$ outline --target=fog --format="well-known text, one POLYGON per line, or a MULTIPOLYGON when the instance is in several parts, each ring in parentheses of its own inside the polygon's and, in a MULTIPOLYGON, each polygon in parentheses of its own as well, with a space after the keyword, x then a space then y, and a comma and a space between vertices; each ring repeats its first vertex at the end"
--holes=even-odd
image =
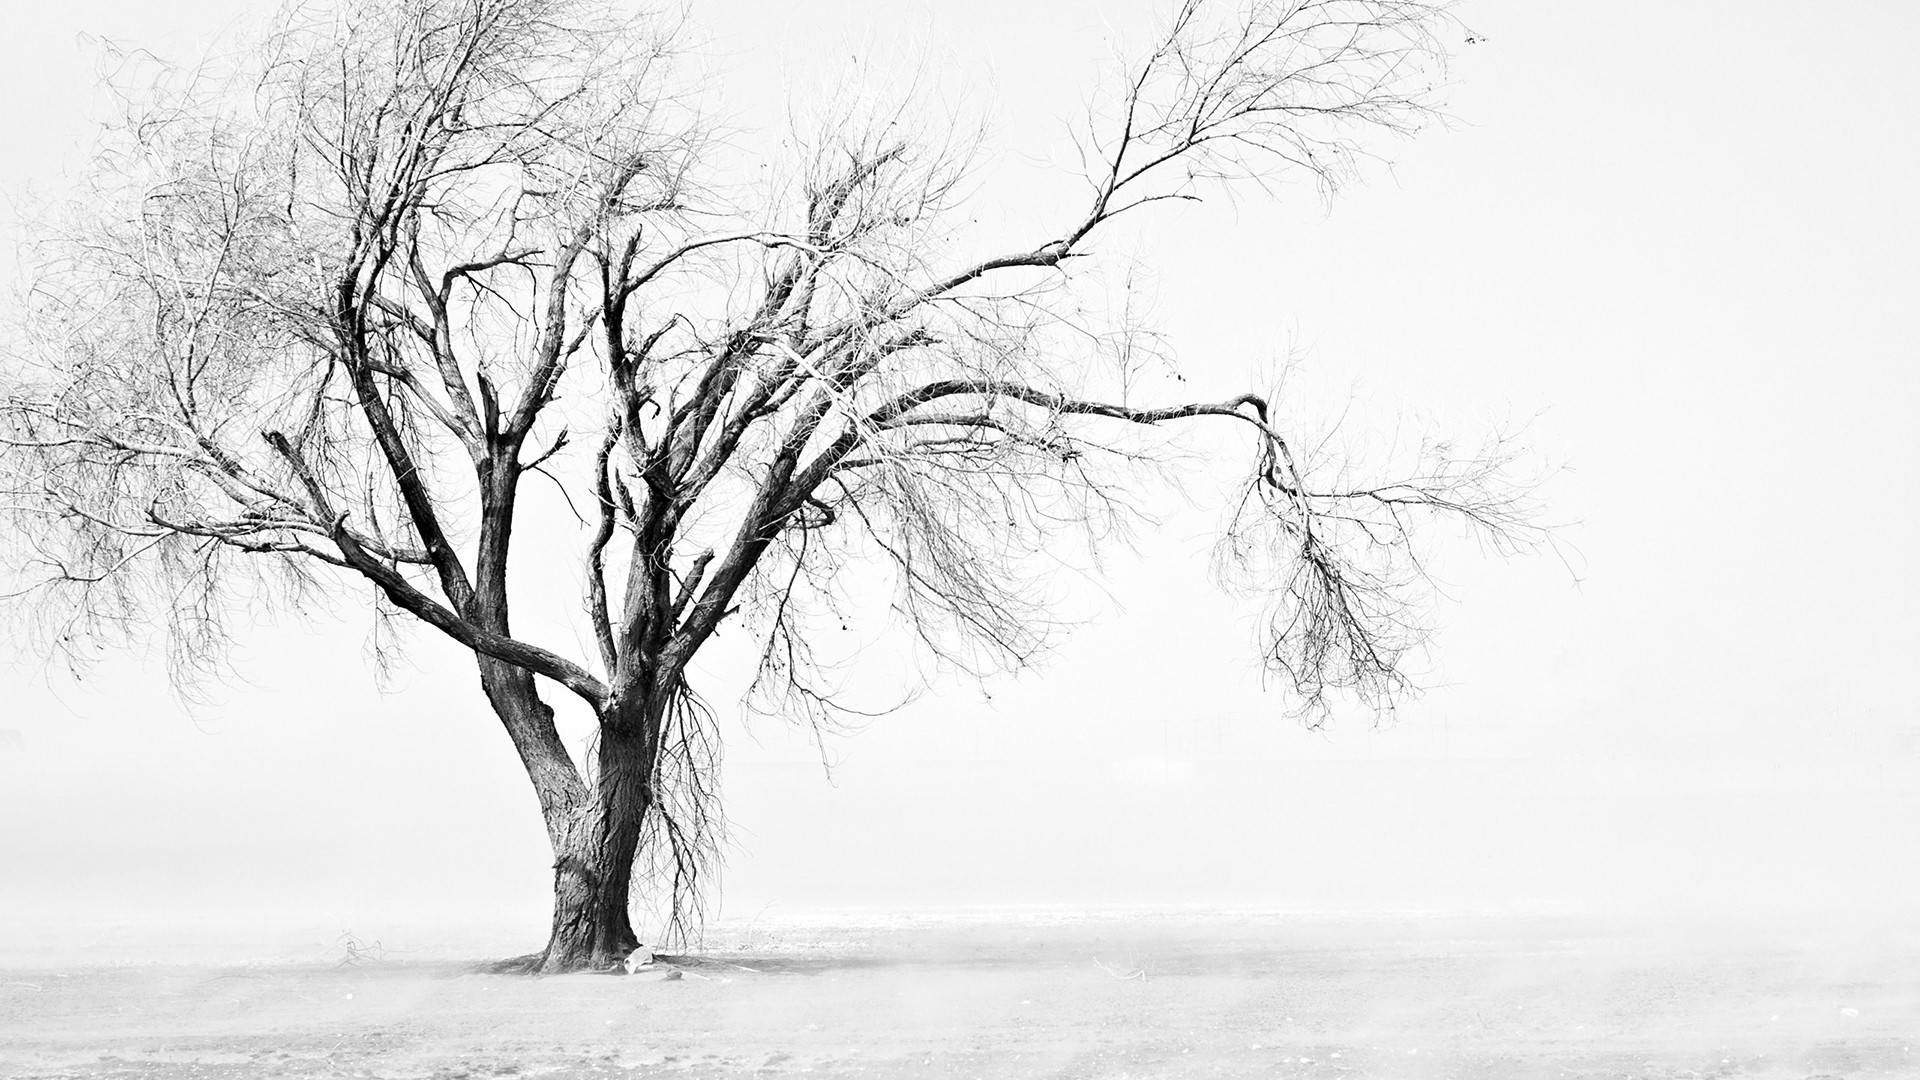
MULTIPOLYGON (((1487 42, 1459 50, 1450 130, 1430 131, 1326 210, 1304 189, 1282 208, 1219 200, 1135 238, 1154 267, 1155 311, 1183 358, 1221 386, 1298 352, 1303 392, 1363 429, 1476 431, 1521 422, 1544 463, 1561 553, 1502 563, 1441 537, 1439 630, 1421 694, 1381 725, 1357 714, 1307 732, 1256 671, 1250 609, 1217 595, 1205 567, 1217 491, 1163 499, 1163 524, 1111 556, 1103 582, 1068 589, 1079 630, 1041 668, 981 686, 955 679, 825 749, 775 721, 729 722, 725 785, 731 831, 720 924, 849 912, 1205 910, 1311 913, 1574 913, 1690 925, 1780 922, 1838 935, 1900 919, 1920 883, 1920 718, 1908 685, 1920 644, 1920 458, 1911 427, 1920 403, 1915 112, 1920 9, 1859 0, 1821 7, 1476 2, 1462 11, 1487 42)), ((460 654, 422 636, 384 694, 364 662, 365 618, 343 601, 337 621, 262 623, 235 655, 240 678, 189 708, 150 657, 112 657, 75 684, 20 646, 6 646, 0 740, 0 954, 320 955, 345 932, 419 949, 531 949, 546 916, 549 856, 531 792, 460 654)), ((989 191, 1017 190, 1063 152, 1059 134, 1114 40, 1139 40, 1147 17, 1088 0, 886 5, 697 4, 724 97, 745 126, 776 121, 784 89, 853 77, 883 86, 895 43, 954 68, 971 104, 992 115, 989 191)), ((0 50, 0 188, 57 190, 98 113, 82 31, 181 51, 205 42, 251 6, 235 0, 185 0, 161 10, 126 0, 76 0, 10 11, 0 50)), ((706 662, 709 699, 726 710, 736 675, 724 651, 706 662)))

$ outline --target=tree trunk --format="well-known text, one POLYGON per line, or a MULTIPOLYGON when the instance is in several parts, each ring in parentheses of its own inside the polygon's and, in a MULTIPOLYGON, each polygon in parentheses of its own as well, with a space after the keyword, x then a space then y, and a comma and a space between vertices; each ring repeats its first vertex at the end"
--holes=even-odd
POLYGON ((658 696, 644 693, 600 717, 595 770, 591 790, 568 754, 554 725, 552 709, 540 700, 532 677, 522 670, 489 658, 481 658, 482 681, 494 709, 511 736, 537 794, 554 856, 554 896, 549 940, 542 952, 502 963, 497 970, 549 974, 618 968, 640 945, 628 915, 634 862, 646 817, 652 805, 653 756, 665 708, 658 696))
MULTIPOLYGON (((539 800, 554 856, 554 896, 549 940, 543 952, 502 964, 499 969, 547 974, 618 968, 640 945, 628 912, 634 860, 652 799, 651 774, 665 697, 644 692, 645 678, 627 680, 639 692, 613 696, 600 717, 597 760, 590 788, 559 737, 552 708, 540 699, 533 674, 483 654, 478 658, 484 689, 517 748, 539 800)), ((489 457, 482 467, 483 518, 472 607, 487 630, 508 634, 506 570, 520 467, 516 463, 525 431, 489 440, 489 457)))
POLYGON ((537 973, 551 974, 590 970, 605 971, 618 967, 641 945, 631 925, 628 909, 632 850, 621 856, 609 830, 593 827, 599 823, 584 823, 582 840, 556 857, 552 919, 549 942, 532 967, 537 973))
POLYGON ((554 895, 549 942, 541 952, 500 963, 496 970, 544 974, 613 969, 640 946, 628 914, 633 859, 648 806, 644 746, 621 733, 645 728, 602 725, 596 789, 589 790, 554 727, 552 709, 540 700, 531 675, 502 662, 481 658, 482 681, 496 713, 511 736, 539 801, 554 858, 554 895))
POLYGON ((558 857, 566 841, 569 829, 588 803, 589 793, 555 726, 553 709, 540 698, 532 675, 502 661, 482 656, 479 661, 483 687, 495 713, 512 741, 538 799, 551 844, 558 857))
POLYGON ((531 969, 542 974, 615 969, 641 944, 632 927, 629 912, 633 867, 644 821, 651 804, 649 733, 647 725, 603 721, 600 733, 597 782, 592 807, 575 819, 555 848, 554 902, 549 943, 531 969))

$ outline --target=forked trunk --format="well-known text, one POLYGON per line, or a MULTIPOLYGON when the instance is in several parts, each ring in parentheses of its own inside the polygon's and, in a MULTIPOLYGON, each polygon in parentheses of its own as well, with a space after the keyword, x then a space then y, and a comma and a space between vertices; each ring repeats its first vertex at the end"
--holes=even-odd
POLYGON ((601 719, 593 787, 584 783, 554 728, 552 710, 539 700, 530 676, 503 663, 482 659, 483 681, 495 710, 514 741, 539 798, 554 856, 554 895, 549 942, 541 952, 501 963, 496 970, 548 974, 617 968, 640 945, 628 915, 634 860, 652 797, 650 778, 653 742, 661 711, 646 704, 601 719))
POLYGON ((611 970, 621 965, 641 944, 632 927, 629 911, 634 861, 651 796, 645 727, 603 725, 600 739, 597 782, 591 809, 578 817, 556 845, 553 912, 549 943, 531 969, 542 974, 611 970))

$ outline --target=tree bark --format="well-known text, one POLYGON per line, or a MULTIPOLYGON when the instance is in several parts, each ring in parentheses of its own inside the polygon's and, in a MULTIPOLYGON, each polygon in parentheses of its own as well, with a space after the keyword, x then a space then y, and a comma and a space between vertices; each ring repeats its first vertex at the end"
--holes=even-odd
POLYGON ((539 697, 532 674, 505 662, 483 656, 479 658, 482 685, 495 712, 512 741, 537 796, 551 842, 557 854, 566 838, 567 824, 575 820, 588 802, 589 792, 558 733, 552 708, 539 697))
POLYGON ((596 760, 596 777, 591 799, 555 830, 554 899, 549 942, 527 968, 537 974, 617 969, 640 945, 629 914, 634 864, 646 816, 652 805, 652 748, 657 725, 651 722, 657 710, 642 706, 632 718, 616 715, 602 718, 596 760))
MULTIPOLYGON (((558 734, 552 708, 542 701, 532 672, 481 654, 479 661, 483 687, 516 747, 539 801, 554 858, 553 903, 549 940, 542 952, 499 964, 499 970, 549 974, 618 968, 640 945, 628 915, 633 865, 651 799, 652 752, 664 711, 656 696, 642 691, 601 701, 595 770, 584 778, 558 734)), ((508 633, 506 571, 521 466, 517 464, 524 427, 493 435, 482 467, 483 511, 472 608, 475 619, 494 633, 508 633)))
POLYGON ((624 961, 639 944, 627 914, 632 860, 646 806, 632 807, 627 799, 611 804, 603 796, 634 787, 620 778, 629 772, 619 745, 609 751, 603 735, 598 790, 590 790, 560 738, 550 706, 540 699, 534 679, 523 670, 483 656, 480 660, 482 683, 493 709, 514 744, 539 803, 554 860, 553 902, 550 938, 543 951, 501 963, 497 970, 540 974, 611 969, 624 961), (631 827, 615 827, 624 815, 633 819, 631 827))
MULTIPOLYGON (((567 758, 562 771, 538 749, 531 754, 522 745, 522 757, 539 798, 553 850, 553 918, 545 950, 499 965, 499 969, 542 974, 617 969, 640 945, 628 908, 634 886, 634 861, 649 809, 653 806, 653 747, 657 741, 659 709, 642 702, 640 707, 602 717, 591 793, 567 758)), ((521 727, 509 718, 523 701, 510 691, 492 699, 510 733, 521 727)), ((551 731, 551 711, 545 715, 545 728, 551 731)))

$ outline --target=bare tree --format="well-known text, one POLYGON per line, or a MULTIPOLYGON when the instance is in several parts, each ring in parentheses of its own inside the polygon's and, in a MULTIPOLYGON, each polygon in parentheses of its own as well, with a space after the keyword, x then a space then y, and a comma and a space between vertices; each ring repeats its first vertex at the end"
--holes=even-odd
MULTIPOLYGON (((1402 659, 1419 641, 1416 527, 1435 516, 1462 521, 1501 549, 1538 540, 1505 446, 1462 458, 1438 448, 1412 476, 1361 485, 1316 473, 1265 396, 1145 403, 1112 331, 1077 316, 1073 289, 1100 278, 1093 244, 1119 218, 1294 174, 1335 186, 1380 133, 1412 133, 1427 117, 1447 24, 1441 5, 1411 0, 1187 0, 1078 134, 1086 181, 1084 206, 1050 234, 993 258, 959 258, 960 184, 976 149, 951 131, 847 115, 796 136, 783 182, 744 197, 676 75, 674 25, 612 16, 589 0, 343 0, 338 7, 293 7, 241 71, 164 80, 130 96, 129 118, 104 145, 78 213, 43 237, 28 322, 0 386, 9 558, 44 644, 68 652, 163 625, 180 675, 210 673, 238 599, 349 595, 362 582, 381 616, 410 616, 472 651, 486 695, 533 781, 556 858, 551 940, 526 966, 548 972, 613 966, 638 945, 628 907, 638 873, 688 919, 715 839, 718 734, 688 682, 688 664, 731 618, 759 635, 758 706, 829 726, 842 708, 804 629, 862 576, 887 588, 922 644, 955 665, 981 672, 1027 663, 1049 637, 1050 616, 1023 581, 1030 555, 1068 534, 1097 538, 1129 517, 1126 478, 1166 464, 1158 429, 1223 424, 1243 435, 1248 480, 1220 547, 1223 577, 1272 600, 1266 658, 1313 716, 1342 692, 1379 706, 1406 688, 1402 659), (564 488, 578 514, 586 657, 528 641, 510 616, 508 581, 525 483, 535 474, 564 488), (581 700, 595 719, 589 761, 571 758, 544 695, 555 686, 581 700)), ((571 520, 531 523, 549 540, 571 520)))

